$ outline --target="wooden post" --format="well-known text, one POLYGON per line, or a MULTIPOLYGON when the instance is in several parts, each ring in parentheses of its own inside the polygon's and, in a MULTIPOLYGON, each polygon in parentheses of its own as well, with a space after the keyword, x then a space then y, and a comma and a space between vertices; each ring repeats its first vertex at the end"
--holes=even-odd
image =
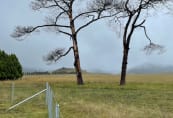
POLYGON ((13 104, 14 96, 14 88, 15 86, 14 81, 11 86, 11 104, 13 104))

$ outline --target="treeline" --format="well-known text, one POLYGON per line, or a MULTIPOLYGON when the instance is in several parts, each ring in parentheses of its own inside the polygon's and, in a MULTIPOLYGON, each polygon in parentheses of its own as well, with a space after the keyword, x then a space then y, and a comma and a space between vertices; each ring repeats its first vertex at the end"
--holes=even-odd
MULTIPOLYGON (((75 74, 75 69, 73 68, 69 68, 63 67, 61 68, 60 68, 56 70, 49 72, 51 71, 40 71, 28 72, 24 72, 25 75, 44 75, 57 74, 75 74)), ((87 71, 86 70, 82 70, 83 73, 87 73, 87 71)))
POLYGON ((22 77, 23 75, 22 71, 22 67, 21 64, 20 64, 18 59, 15 54, 11 54, 9 55, 4 52, 5 51, 0 50, 0 80, 15 80, 22 77))
POLYGON ((47 75, 52 74, 50 72, 46 71, 44 72, 24 72, 24 75, 47 75))

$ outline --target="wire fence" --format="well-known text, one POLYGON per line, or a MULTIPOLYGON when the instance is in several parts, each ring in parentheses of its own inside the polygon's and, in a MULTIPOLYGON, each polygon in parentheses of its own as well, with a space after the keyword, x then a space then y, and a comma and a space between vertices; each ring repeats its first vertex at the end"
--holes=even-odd
POLYGON ((48 83, 44 84, 36 84, 30 83, 32 84, 27 83, 27 84, 16 83, 12 82, 13 83, 3 83, 5 84, 0 83, 0 113, 2 118, 4 117, 4 118, 10 115, 13 116, 14 114, 16 115, 22 116, 27 118, 28 114, 30 114, 30 117, 34 116, 38 116, 47 118, 60 118, 59 105, 57 102, 56 98, 54 95, 54 93, 48 83))
POLYGON ((46 103, 48 107, 48 112, 49 118, 60 118, 60 113, 59 104, 57 102, 56 97, 55 97, 53 92, 51 88, 47 82, 46 85, 46 91, 47 89, 46 94, 46 103))

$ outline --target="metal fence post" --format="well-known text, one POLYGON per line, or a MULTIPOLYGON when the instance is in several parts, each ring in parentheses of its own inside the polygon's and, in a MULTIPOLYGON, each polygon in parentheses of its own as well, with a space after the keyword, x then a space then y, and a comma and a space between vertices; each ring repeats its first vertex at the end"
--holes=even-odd
POLYGON ((50 88, 48 84, 47 93, 47 100, 48 110, 48 114, 49 118, 51 118, 50 111, 50 88))
POLYGON ((54 102, 54 94, 51 88, 47 82, 46 84, 46 101, 48 109, 48 118, 60 118, 60 111, 59 104, 55 103, 54 102))
POLYGON ((48 84, 47 92, 48 90, 47 95, 47 100, 48 110, 48 114, 49 118, 53 118, 52 113, 52 103, 53 105, 52 100, 53 102, 53 96, 52 98, 53 94, 49 85, 48 84))
POLYGON ((56 103, 56 106, 55 111, 56 115, 55 118, 60 118, 59 115, 60 117, 59 112, 60 114, 59 108, 59 104, 56 103))
POLYGON ((48 106, 48 92, 49 86, 48 82, 46 82, 46 103, 48 106))
POLYGON ((52 104, 53 100, 53 96, 52 98, 53 94, 51 90, 50 88, 50 114, 51 118, 53 118, 52 110, 53 102, 52 104))

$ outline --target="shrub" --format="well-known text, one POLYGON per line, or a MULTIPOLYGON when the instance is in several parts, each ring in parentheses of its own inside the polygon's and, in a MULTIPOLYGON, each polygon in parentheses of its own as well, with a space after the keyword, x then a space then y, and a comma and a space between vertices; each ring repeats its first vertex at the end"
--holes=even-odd
POLYGON ((9 55, 5 53, 6 52, 0 50, 0 80, 15 80, 22 77, 23 75, 22 71, 22 67, 18 59, 15 54, 13 54, 9 55))

